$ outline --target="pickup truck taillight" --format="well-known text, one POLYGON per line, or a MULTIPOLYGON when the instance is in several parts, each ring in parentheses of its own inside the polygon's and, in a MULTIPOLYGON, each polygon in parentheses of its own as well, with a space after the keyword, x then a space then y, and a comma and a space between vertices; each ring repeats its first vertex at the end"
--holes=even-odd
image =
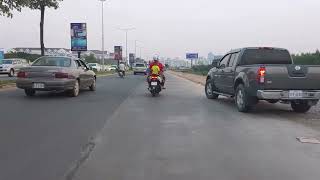
POLYGON ((66 73, 59 72, 55 73, 55 78, 61 79, 65 79, 69 78, 69 74, 67 73, 66 73))
POLYGON ((27 77, 27 73, 22 71, 20 71, 17 75, 18 78, 26 78, 27 77))
POLYGON ((261 83, 265 83, 266 68, 264 67, 260 67, 258 71, 258 82, 261 83))

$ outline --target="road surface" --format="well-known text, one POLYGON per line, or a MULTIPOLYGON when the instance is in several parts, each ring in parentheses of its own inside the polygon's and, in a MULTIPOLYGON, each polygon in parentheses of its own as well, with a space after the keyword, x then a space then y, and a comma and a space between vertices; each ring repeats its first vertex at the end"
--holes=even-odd
POLYGON ((123 79, 113 76, 111 77, 102 77, 98 79, 96 92, 85 91, 75 98, 66 97, 61 93, 56 94, 42 93, 33 98, 27 98, 22 90, 18 90, 0 91, 0 170, 0 180, 57 180, 63 177, 72 164, 78 159, 82 150, 86 145, 91 137, 95 137, 97 132, 101 130, 106 121, 118 107, 129 95, 135 87, 142 85, 144 78, 139 76, 123 79))
POLYGON ((8 75, 0 74, 0 80, 16 80, 16 77, 8 77, 8 75))
POLYGON ((76 98, 67 98, 62 95, 50 95, 46 93, 31 99, 23 96, 22 92, 16 91, 0 92, 1 99, 0 104, 0 143, 2 147, 0 151, 0 179, 18 180, 23 179, 31 180, 38 179, 54 180, 58 179, 77 180, 99 179, 130 180, 206 180, 210 179, 231 180, 265 179, 298 180, 304 179, 313 180, 318 180, 320 176, 320 145, 302 144, 296 141, 296 137, 301 136, 320 137, 319 128, 300 122, 306 115, 295 114, 286 106, 261 103, 253 113, 247 114, 237 112, 232 100, 224 98, 217 100, 209 100, 204 97, 203 87, 189 81, 167 74, 167 89, 154 99, 146 90, 143 76, 130 76, 123 80, 116 77, 102 78, 98 84, 98 89, 97 93, 85 92, 76 98), (89 143, 93 149, 84 148, 89 143))

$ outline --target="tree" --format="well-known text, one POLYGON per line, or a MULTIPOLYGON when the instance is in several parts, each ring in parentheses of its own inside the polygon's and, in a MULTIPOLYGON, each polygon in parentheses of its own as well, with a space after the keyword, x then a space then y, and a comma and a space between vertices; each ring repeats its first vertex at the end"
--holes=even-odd
POLYGON ((42 56, 35 54, 29 54, 21 52, 15 52, 13 53, 8 53, 4 55, 6 59, 7 57, 8 59, 13 58, 20 58, 25 59, 31 62, 32 62, 38 58, 42 56))
POLYGON ((12 15, 12 10, 16 10, 21 11, 21 8, 27 5, 29 1, 30 0, 1 0, 0 3, 0 16, 4 16, 11 17, 12 19, 13 13, 12 15))
POLYGON ((96 58, 93 54, 89 54, 91 55, 85 55, 84 58, 86 62, 91 63, 98 63, 97 59, 96 58))
POLYGON ((40 10, 41 14, 40 25, 40 41, 41 51, 41 55, 44 56, 45 54, 44 37, 43 39, 44 33, 44 22, 45 8, 52 8, 57 9, 59 6, 59 2, 64 0, 29 0, 29 2, 28 7, 31 9, 40 10))

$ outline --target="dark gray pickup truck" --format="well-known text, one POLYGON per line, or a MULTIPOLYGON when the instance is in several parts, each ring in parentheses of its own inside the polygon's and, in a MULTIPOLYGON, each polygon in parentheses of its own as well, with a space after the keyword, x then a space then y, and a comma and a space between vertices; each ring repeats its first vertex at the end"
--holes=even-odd
POLYGON ((276 48, 258 47, 256 48, 244 48, 230 51, 218 62, 213 63, 214 68, 209 71, 207 78, 205 89, 206 96, 210 99, 217 99, 219 95, 234 97, 236 106, 240 112, 247 112, 261 100, 265 100, 271 103, 275 103, 280 102, 290 104, 294 111, 300 113, 305 113, 313 106, 317 104, 320 98, 320 66, 312 65, 294 65, 290 54, 286 49, 276 48))

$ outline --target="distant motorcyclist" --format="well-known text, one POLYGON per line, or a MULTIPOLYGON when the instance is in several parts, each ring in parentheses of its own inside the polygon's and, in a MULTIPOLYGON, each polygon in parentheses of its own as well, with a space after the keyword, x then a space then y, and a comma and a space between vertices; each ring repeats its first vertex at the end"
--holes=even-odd
POLYGON ((125 62, 120 62, 119 66, 118 67, 118 73, 121 73, 122 71, 124 77, 125 75, 126 67, 124 63, 125 62))
POLYGON ((161 85, 164 90, 166 88, 164 87, 165 83, 164 68, 164 67, 162 63, 159 62, 159 58, 158 56, 154 56, 153 58, 153 62, 150 63, 149 68, 149 76, 152 75, 158 75, 162 78, 162 82, 161 85))

